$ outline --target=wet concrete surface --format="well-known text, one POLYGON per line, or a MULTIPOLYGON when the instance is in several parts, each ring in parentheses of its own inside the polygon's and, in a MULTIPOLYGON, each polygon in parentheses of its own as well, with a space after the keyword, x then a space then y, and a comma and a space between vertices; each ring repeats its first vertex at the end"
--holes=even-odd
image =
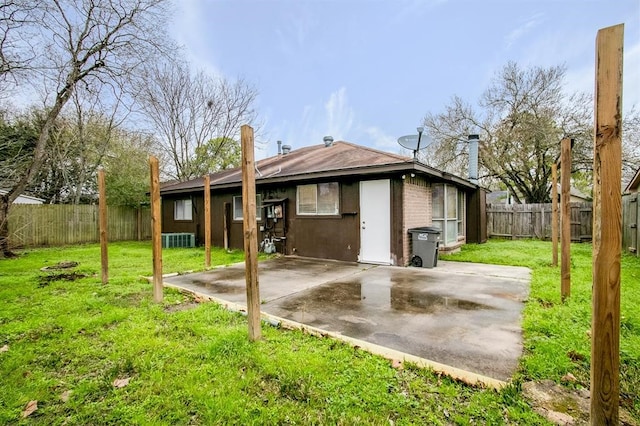
MULTIPOLYGON (((497 379, 506 380, 512 376, 522 351, 522 340, 520 324, 523 302, 528 294, 530 272, 527 268, 440 261, 434 269, 381 266, 292 257, 282 257, 259 263, 259 286, 263 312, 394 349, 497 379)), ((244 263, 200 273, 164 278, 165 282, 232 302, 246 304, 244 263)))

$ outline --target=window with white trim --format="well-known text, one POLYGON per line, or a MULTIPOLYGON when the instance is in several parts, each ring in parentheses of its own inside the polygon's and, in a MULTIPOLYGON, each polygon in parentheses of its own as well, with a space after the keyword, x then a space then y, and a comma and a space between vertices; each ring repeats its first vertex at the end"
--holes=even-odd
POLYGON ((464 237, 465 233, 465 223, 464 219, 465 205, 465 194, 453 185, 445 184, 432 184, 432 219, 433 225, 441 230, 442 234, 442 240, 446 246, 457 242, 459 238, 464 237))
MULTIPOLYGON (((233 220, 243 220, 243 201, 242 196, 233 196, 233 220)), ((262 202, 262 197, 260 194, 256 194, 256 220, 261 220, 262 202)))
POLYGON ((187 221, 192 221, 192 199, 183 199, 181 200, 175 200, 174 205, 174 220, 187 221))
POLYGON ((458 237, 465 237, 465 227, 466 205, 466 194, 462 191, 458 191, 458 213, 457 211, 458 217, 458 237))
POLYGON ((339 184, 336 182, 325 183, 302 185, 297 186, 297 215, 339 215, 339 184))

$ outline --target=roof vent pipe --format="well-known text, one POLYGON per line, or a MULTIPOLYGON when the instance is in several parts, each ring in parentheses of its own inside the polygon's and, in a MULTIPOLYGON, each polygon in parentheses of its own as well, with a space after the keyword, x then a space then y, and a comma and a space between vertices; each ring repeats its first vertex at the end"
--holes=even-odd
POLYGON ((329 147, 333 145, 333 142, 334 140, 332 136, 325 136, 323 139, 325 146, 325 147, 329 147))
POLYGON ((282 145, 282 154, 284 155, 288 154, 291 150, 291 146, 289 145, 282 145))
POLYGON ((468 134, 469 150, 469 165, 468 169, 469 175, 469 179, 473 184, 478 184, 478 156, 479 134, 468 134))
POLYGON ((282 141, 278 140, 277 142, 278 150, 277 152, 279 156, 280 155, 282 154, 282 141))

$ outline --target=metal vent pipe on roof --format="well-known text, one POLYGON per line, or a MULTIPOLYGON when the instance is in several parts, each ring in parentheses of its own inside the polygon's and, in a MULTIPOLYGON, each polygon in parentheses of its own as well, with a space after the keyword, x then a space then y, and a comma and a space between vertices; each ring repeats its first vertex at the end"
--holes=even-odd
POLYGON ((331 136, 325 136, 323 139, 325 146, 325 147, 329 147, 333 145, 334 138, 331 136))
POLYGON ((469 165, 468 169, 469 175, 469 179, 473 184, 478 184, 478 155, 479 135, 475 134, 468 135, 469 149, 469 165))
POLYGON ((291 150, 291 146, 289 145, 282 145, 282 154, 284 155, 288 154, 291 150))
POLYGON ((278 150, 277 152, 279 156, 280 155, 282 154, 282 141, 278 140, 277 142, 278 150))

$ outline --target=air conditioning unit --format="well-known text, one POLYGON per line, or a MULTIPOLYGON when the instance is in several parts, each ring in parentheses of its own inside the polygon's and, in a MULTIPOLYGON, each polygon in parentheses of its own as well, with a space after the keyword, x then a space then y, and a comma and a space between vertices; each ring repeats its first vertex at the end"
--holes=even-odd
POLYGON ((195 233, 162 233, 162 248, 188 247, 195 247, 195 233))

